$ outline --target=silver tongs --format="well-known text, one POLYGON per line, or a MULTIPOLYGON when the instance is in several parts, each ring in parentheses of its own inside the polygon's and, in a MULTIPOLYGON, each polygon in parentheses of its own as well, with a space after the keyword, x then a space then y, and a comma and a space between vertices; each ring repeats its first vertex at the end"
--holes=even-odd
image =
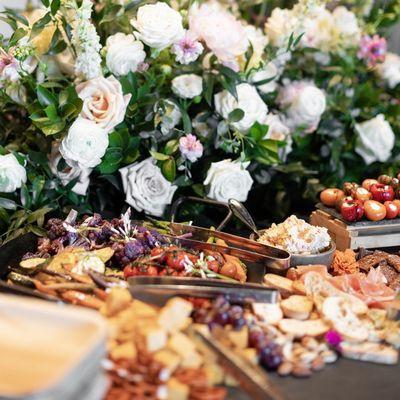
POLYGON ((259 284, 249 283, 243 284, 216 279, 187 278, 183 277, 155 277, 140 276, 128 278, 128 282, 131 293, 135 297, 141 297, 152 298, 159 297, 168 298, 178 296, 204 298, 212 299, 221 295, 225 296, 230 301, 241 304, 260 303, 276 303, 278 299, 278 292, 259 284))

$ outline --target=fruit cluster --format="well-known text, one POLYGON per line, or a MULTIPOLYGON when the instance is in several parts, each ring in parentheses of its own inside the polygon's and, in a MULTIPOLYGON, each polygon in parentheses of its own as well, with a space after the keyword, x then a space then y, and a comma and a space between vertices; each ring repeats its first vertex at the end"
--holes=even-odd
POLYGON ((323 204, 329 207, 335 207, 345 220, 352 222, 361 220, 364 216, 371 221, 379 221, 385 219, 393 219, 400 216, 400 173, 397 178, 393 178, 387 175, 382 175, 375 179, 365 179, 361 185, 353 182, 346 182, 342 189, 334 188, 329 188, 322 191, 320 195, 320 199, 323 204))
POLYGON ((258 361, 262 366, 268 370, 276 370, 281 364, 283 360, 282 346, 276 343, 272 337, 265 331, 261 325, 257 323, 251 313, 243 307, 239 305, 233 305, 225 297, 221 296, 212 302, 204 301, 200 305, 198 301, 192 316, 195 323, 207 324, 212 332, 216 327, 231 328, 237 331, 244 329, 248 329, 247 347, 255 349, 258 361))

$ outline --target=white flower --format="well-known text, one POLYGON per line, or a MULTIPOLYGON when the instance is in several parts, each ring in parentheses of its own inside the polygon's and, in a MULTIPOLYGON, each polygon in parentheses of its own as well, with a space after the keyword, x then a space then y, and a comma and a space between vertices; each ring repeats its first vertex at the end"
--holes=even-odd
POLYGON ((80 8, 75 9, 75 13, 71 41, 74 46, 77 56, 75 63, 75 73, 79 76, 85 79, 91 79, 101 75, 101 57, 99 53, 101 49, 100 38, 96 31, 95 27, 90 21, 93 3, 89 0, 83 0, 80 8))
POLYGON ((217 57, 220 62, 237 70, 237 58, 245 53, 249 44, 243 24, 238 20, 220 4, 216 1, 210 1, 201 4, 193 3, 189 10, 189 23, 190 31, 200 40, 204 41, 206 45, 217 57))
POLYGON ((386 55, 385 61, 383 63, 377 64, 376 70, 379 76, 387 82, 389 88, 395 88, 400 82, 400 56, 389 51, 386 55))
POLYGON ((289 37, 292 33, 296 33, 296 29, 298 24, 297 20, 294 16, 292 10, 278 8, 274 8, 270 16, 267 20, 265 26, 265 31, 267 35, 269 40, 273 45, 277 47, 282 48, 287 46, 289 37))
POLYGON ((81 113, 81 117, 93 121, 108 133, 112 131, 114 127, 123 121, 125 114, 131 95, 123 95, 121 84, 114 76, 109 76, 108 78, 98 77, 82 83, 75 87, 79 97, 83 100, 83 104, 81 113))
POLYGON ((90 120, 78 117, 70 127, 67 136, 61 141, 60 152, 65 160, 69 160, 77 162, 80 168, 93 168, 101 163, 101 159, 104 155, 108 146, 108 136, 107 132, 94 122, 90 120))
POLYGON ((289 127, 285 125, 279 115, 271 113, 269 113, 266 118, 264 122, 265 125, 268 125, 269 128, 267 134, 263 139, 268 139, 282 141, 286 141, 286 146, 283 148, 279 148, 278 153, 282 161, 286 161, 287 156, 292 150, 292 138, 290 135, 290 131, 289 127))
POLYGON ((363 158, 367 165, 376 161, 383 162, 387 161, 391 155, 392 150, 395 142, 395 136, 389 122, 385 120, 384 114, 380 114, 375 117, 366 121, 355 125, 355 130, 358 135, 355 151, 363 158))
POLYGON ((343 6, 338 6, 340 7, 335 8, 332 14, 333 15, 335 27, 341 38, 346 48, 353 45, 357 45, 359 40, 361 36, 361 31, 357 19, 356 15, 343 6))
POLYGON ((176 43, 172 46, 171 51, 172 54, 175 54, 176 61, 184 65, 186 65, 197 60, 200 55, 204 50, 203 46, 195 37, 190 31, 186 31, 184 36, 176 43))
POLYGON ((182 116, 181 112, 176 104, 169 100, 164 100, 164 109, 159 109, 157 113, 160 114, 161 123, 160 127, 162 134, 166 136, 170 134, 173 129, 180 123, 182 116))
POLYGON ((203 88, 202 79, 200 76, 193 74, 186 74, 175 77, 172 81, 172 91, 179 97, 184 98, 191 99, 197 96, 201 95, 203 88))
POLYGON ((274 63, 270 62, 261 69, 257 71, 251 75, 251 82, 256 85, 257 88, 260 92, 265 94, 273 92, 277 89, 277 85, 276 80, 278 79, 279 75, 278 69, 274 63), (267 81, 265 80, 269 80, 269 82, 257 85, 258 82, 267 81))
POLYGON ((122 178, 123 187, 126 195, 126 202, 140 212, 143 211, 147 214, 161 217, 167 205, 171 203, 172 199, 177 187, 171 184, 162 174, 161 169, 156 165, 156 161, 151 157, 141 162, 137 162, 119 170, 122 178))
POLYGON ((278 115, 271 113, 269 113, 266 118, 264 122, 264 124, 269 126, 269 128, 266 137, 263 139, 269 139, 283 141, 287 139, 290 133, 290 129, 284 124, 278 115))
POLYGON ((131 34, 127 35, 120 32, 108 37, 106 44, 107 47, 106 62, 108 68, 114 75, 121 76, 126 75, 130 72, 136 72, 139 65, 146 59, 146 55, 143 44, 139 41, 131 34))
POLYGON ((49 166, 52 173, 59 178, 64 186, 73 180, 77 179, 76 183, 71 190, 79 195, 85 195, 87 191, 90 181, 89 176, 93 169, 85 167, 80 166, 78 162, 68 159, 64 159, 66 164, 65 168, 61 170, 58 169, 58 165, 62 159, 62 155, 59 151, 60 144, 54 141, 51 152, 49 156, 49 166))
POLYGON ((207 196, 212 199, 219 201, 226 202, 231 198, 238 200, 243 202, 247 200, 248 193, 252 186, 253 180, 250 174, 246 169, 250 162, 245 163, 233 162, 230 158, 219 162, 212 163, 203 185, 208 186, 208 191, 207 196))
POLYGON ((160 50, 168 47, 176 42, 184 36, 184 30, 182 24, 182 18, 179 12, 173 9, 164 2, 157 2, 154 4, 148 4, 141 6, 138 10, 136 19, 132 19, 131 22, 132 26, 137 30, 136 35, 138 38, 150 47, 160 50))
POLYGON ((323 91, 316 87, 312 82, 304 81, 293 81, 286 84, 281 90, 278 97, 278 102, 286 109, 287 121, 288 126, 293 129, 301 127, 308 133, 315 131, 318 126, 321 116, 325 110, 326 106, 326 97, 323 91))
POLYGON ((262 124, 268 112, 268 108, 259 95, 255 87, 246 83, 242 83, 236 87, 238 98, 238 100, 226 90, 219 93, 214 96, 215 106, 216 110, 223 118, 228 119, 229 113, 236 109, 240 109, 245 113, 242 119, 236 122, 230 123, 233 127, 242 132, 247 132, 256 121, 262 124))
POLYGON ((17 159, 12 153, 4 155, 0 155, 0 192, 12 193, 22 186, 22 184, 26 182, 27 178, 26 172, 24 167, 19 163, 17 159))

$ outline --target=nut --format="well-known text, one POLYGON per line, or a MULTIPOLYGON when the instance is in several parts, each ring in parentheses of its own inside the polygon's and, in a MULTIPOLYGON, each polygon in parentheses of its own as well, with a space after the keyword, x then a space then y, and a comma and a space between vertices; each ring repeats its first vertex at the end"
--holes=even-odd
POLYGON ((328 351, 329 349, 328 345, 325 343, 319 343, 317 350, 317 351, 321 353, 321 352, 328 351))
POLYGON ((317 357, 317 353, 310 351, 306 351, 301 354, 300 353, 299 359, 303 362, 307 364, 313 363, 311 362, 317 357))
POLYGON ((332 363, 336 362, 336 361, 338 357, 337 355, 334 351, 330 350, 326 350, 328 351, 324 351, 320 354, 323 359, 325 363, 332 363))
POLYGON ((287 376, 288 375, 292 372, 293 368, 293 364, 289 362, 284 362, 279 366, 277 371, 279 375, 283 376, 287 376))
POLYGON ((294 348, 292 353, 294 357, 299 357, 304 353, 306 352, 306 349, 302 347, 297 347, 295 348, 294 348))
POLYGON ((306 348, 310 350, 315 350, 317 349, 319 344, 318 344, 317 340, 311 337, 305 337, 301 340, 301 344, 306 348))
POLYGON ((319 356, 317 356, 312 362, 311 367, 313 371, 319 371, 323 369, 325 365, 325 363, 323 357, 319 356))
POLYGON ((298 363, 294 365, 293 369, 292 374, 297 377, 307 377, 311 376, 312 373, 311 370, 306 364, 302 363, 298 363))

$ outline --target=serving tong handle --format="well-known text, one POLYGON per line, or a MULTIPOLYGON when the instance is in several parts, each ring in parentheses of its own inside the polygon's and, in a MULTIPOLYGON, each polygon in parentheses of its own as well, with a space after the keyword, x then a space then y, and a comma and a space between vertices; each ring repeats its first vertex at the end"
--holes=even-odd
POLYGON ((206 334, 199 328, 191 328, 188 333, 204 353, 210 353, 210 357, 216 357, 218 362, 225 371, 231 375, 240 383, 240 387, 250 395, 252 400, 284 400, 285 398, 281 391, 271 382, 266 372, 259 367, 252 365, 241 357, 237 355, 229 348, 213 337, 212 335, 206 334))
POLYGON ((232 217, 233 213, 231 209, 227 203, 217 201, 210 199, 203 198, 191 196, 182 196, 175 201, 172 205, 170 215, 170 219, 171 223, 175 223, 176 216, 179 209, 182 204, 189 201, 197 203, 201 203, 214 206, 221 208, 225 208, 227 211, 227 213, 223 220, 216 228, 217 232, 218 231, 222 230, 227 224, 232 217))
POLYGON ((235 216, 242 222, 253 232, 258 236, 259 238, 260 234, 254 221, 249 212, 244 205, 240 202, 232 198, 228 202, 230 209, 235 216))

